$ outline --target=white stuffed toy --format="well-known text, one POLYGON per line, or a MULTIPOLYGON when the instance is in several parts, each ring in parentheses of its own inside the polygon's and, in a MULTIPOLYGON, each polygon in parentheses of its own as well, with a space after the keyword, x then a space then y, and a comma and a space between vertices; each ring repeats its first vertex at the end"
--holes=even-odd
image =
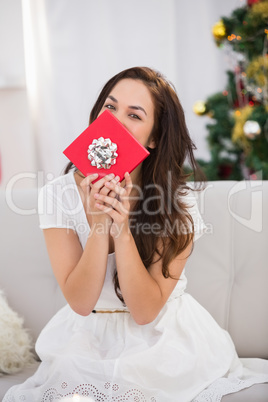
POLYGON ((33 345, 30 337, 23 325, 24 320, 15 312, 9 306, 3 292, 0 289, 0 374, 12 374, 21 371, 26 366, 34 362, 33 345))

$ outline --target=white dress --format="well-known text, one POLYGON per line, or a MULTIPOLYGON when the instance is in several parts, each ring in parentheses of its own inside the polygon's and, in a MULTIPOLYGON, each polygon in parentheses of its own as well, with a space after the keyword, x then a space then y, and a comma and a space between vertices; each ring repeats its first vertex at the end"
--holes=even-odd
MULTIPOLYGON (((12 387, 5 396, 3 402, 49 402, 58 401, 63 397, 77 394, 90 397, 97 402, 195 402, 220 401, 222 396, 250 386, 255 383, 268 382, 268 361, 260 359, 239 359, 229 334, 219 326, 208 312, 190 295, 185 292, 187 281, 184 270, 168 301, 154 321, 146 325, 137 325, 129 312, 117 313, 92 313, 86 317, 78 315, 66 304, 49 322, 42 331, 36 343, 36 350, 42 361, 35 374, 22 384, 12 387)), ((40 228, 65 227, 76 230, 83 248, 90 230, 72 170, 67 175, 63 175, 44 186, 39 193, 39 206, 40 228)), ((115 294, 112 279, 115 268, 115 253, 108 255, 107 272, 103 289, 94 310, 126 310, 115 294)), ((196 225, 195 241, 201 235, 205 227, 198 210, 196 203, 190 210, 196 225)))

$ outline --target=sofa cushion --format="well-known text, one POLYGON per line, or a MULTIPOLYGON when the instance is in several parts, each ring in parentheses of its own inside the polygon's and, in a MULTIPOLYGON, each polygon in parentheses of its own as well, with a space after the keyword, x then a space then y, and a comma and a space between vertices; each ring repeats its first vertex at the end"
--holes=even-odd
POLYGON ((222 402, 268 402, 268 385, 267 383, 265 384, 260 384, 254 385, 246 389, 239 391, 239 392, 227 395, 222 398, 222 402))
POLYGON ((238 182, 227 181, 223 182, 209 182, 204 192, 198 194, 199 208, 202 216, 207 226, 207 233, 194 244, 194 251, 187 262, 186 267, 186 275, 188 279, 187 291, 207 309, 221 326, 230 333, 240 357, 257 357, 268 358, 268 294, 267 290, 268 278, 268 271, 267 267, 268 255, 267 241, 268 237, 268 181, 244 181, 238 182))
POLYGON ((22 383, 28 378, 33 375, 39 366, 40 362, 36 362, 30 367, 26 367, 23 371, 16 374, 10 375, 4 375, 0 377, 0 401, 2 401, 5 394, 13 385, 21 384, 22 383))

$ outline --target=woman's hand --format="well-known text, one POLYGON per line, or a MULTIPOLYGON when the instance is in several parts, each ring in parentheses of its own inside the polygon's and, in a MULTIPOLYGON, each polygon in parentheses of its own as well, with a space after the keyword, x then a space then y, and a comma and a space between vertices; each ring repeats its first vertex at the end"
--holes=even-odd
POLYGON ((131 178, 129 173, 125 173, 125 182, 126 184, 124 188, 121 187, 120 183, 115 183, 112 181, 106 181, 105 186, 111 192, 116 194, 118 196, 116 198, 110 195, 112 193, 105 195, 100 192, 95 192, 94 197, 97 201, 95 205, 98 210, 102 211, 109 215, 112 220, 112 224, 110 230, 110 234, 115 238, 116 238, 123 234, 130 234, 129 227, 129 222, 128 222, 130 210, 130 202, 129 197, 133 186, 131 178))
MULTIPOLYGON (((107 223, 111 225, 112 223, 112 218, 101 209, 96 207, 96 199, 94 196, 97 194, 104 196, 108 196, 114 200, 117 194, 104 184, 107 183, 111 183, 114 187, 118 182, 120 178, 112 174, 107 175, 101 179, 92 183, 98 177, 98 173, 94 175, 90 175, 86 177, 81 181, 80 185, 83 191, 85 198, 86 215, 90 215, 92 220, 92 224, 107 223)), ((102 201, 99 202, 104 206, 102 201)))

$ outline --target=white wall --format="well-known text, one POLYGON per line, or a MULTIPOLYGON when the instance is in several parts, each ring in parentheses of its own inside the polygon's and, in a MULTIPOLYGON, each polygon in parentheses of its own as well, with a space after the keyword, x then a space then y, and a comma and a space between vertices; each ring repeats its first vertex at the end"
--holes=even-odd
MULTIPOLYGON (((35 158, 35 150, 29 112, 25 78, 23 36, 21 0, 0 0, 0 102, 0 145, 2 181, 0 185, 5 186, 9 180, 20 172, 29 171, 33 171, 36 169, 35 158)), ((18 187, 35 185, 35 183, 23 180, 21 180, 15 185, 18 187)))

